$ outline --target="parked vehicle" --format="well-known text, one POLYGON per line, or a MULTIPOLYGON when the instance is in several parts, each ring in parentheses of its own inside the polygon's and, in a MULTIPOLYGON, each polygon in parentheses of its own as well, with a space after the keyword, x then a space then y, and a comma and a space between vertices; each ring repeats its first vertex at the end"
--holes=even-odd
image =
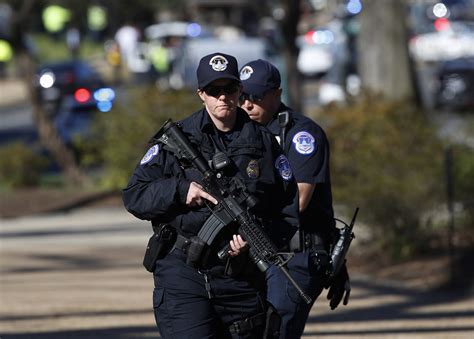
POLYGON ((441 65, 438 77, 439 81, 439 86, 436 95, 436 102, 437 106, 443 108, 451 110, 463 110, 474 109, 474 58, 462 58, 460 59, 450 60, 445 62, 441 65))
POLYGON ((334 19, 325 26, 312 29, 297 38, 297 43, 300 49, 297 61, 298 70, 306 77, 326 77, 331 82, 344 86, 345 78, 349 69, 350 64, 355 62, 355 55, 351 54, 349 42, 349 37, 344 27, 344 21, 340 19, 334 19))
POLYGON ((424 62, 437 62, 461 58, 474 56, 474 23, 466 21, 452 21, 442 18, 435 21, 432 25, 432 30, 428 32, 418 34, 412 37, 409 43, 409 49, 412 56, 417 60, 424 62))
POLYGON ((67 145, 74 148, 74 139, 77 137, 87 137, 91 131, 91 124, 95 116, 103 112, 107 112, 111 110, 115 96, 115 92, 109 88, 101 88, 92 93, 88 93, 87 89, 82 88, 77 90, 74 95, 69 95, 64 97, 54 118, 54 123, 60 136, 67 145))
POLYGON ((91 92, 107 86, 101 76, 97 73, 91 65, 84 61, 75 59, 76 60, 70 60, 45 64, 39 67, 37 71, 36 82, 35 84, 37 89, 40 101, 50 113, 55 114, 64 96, 73 95, 78 89, 83 88, 91 92))
POLYGON ((173 88, 180 88, 184 87, 197 88, 196 71, 200 59, 204 56, 218 51, 224 53, 232 55, 237 59, 239 65, 243 65, 248 62, 260 58, 269 59, 268 50, 266 42, 263 38, 258 38, 242 36, 230 39, 212 38, 198 38, 186 40, 181 46, 177 54, 181 57, 176 59, 172 74, 170 77, 170 83, 173 88))

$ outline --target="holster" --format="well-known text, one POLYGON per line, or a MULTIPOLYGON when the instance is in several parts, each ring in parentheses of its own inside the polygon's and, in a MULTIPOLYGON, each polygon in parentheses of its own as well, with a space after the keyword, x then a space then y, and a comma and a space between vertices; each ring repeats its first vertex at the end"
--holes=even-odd
POLYGON ((179 234, 178 234, 174 243, 174 247, 182 251, 186 254, 186 264, 191 266, 195 268, 201 268, 206 265, 210 250, 208 245, 200 238, 197 236, 192 236, 191 238, 187 238, 179 234))
POLYGON ((273 339, 278 338, 280 337, 281 317, 275 308, 270 304, 268 304, 266 315, 265 328, 263 336, 264 339, 273 339))
POLYGON ((322 237, 315 233, 300 231, 303 250, 304 252, 311 251, 311 259, 313 263, 310 268, 311 275, 319 274, 325 272, 329 269, 330 265, 329 247, 326 241, 322 237))
POLYGON ((190 240, 189 246, 187 247, 186 254, 186 264, 197 268, 205 266, 208 258, 209 252, 207 244, 201 239, 197 236, 192 236, 190 240))
POLYGON ((154 234, 150 237, 148 242, 143 261, 143 265, 147 271, 154 272, 157 260, 163 258, 169 251, 173 245, 176 239, 177 234, 175 229, 171 225, 167 224, 160 224, 156 227, 153 227, 154 234))

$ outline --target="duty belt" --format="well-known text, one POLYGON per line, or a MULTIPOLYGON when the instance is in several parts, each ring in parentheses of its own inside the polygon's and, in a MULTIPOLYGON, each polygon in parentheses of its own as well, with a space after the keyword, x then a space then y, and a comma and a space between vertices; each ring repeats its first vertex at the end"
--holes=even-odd
POLYGON ((178 234, 176 240, 175 245, 174 243, 173 249, 176 248, 183 251, 185 254, 187 249, 190 244, 191 240, 185 237, 180 234, 178 234))
POLYGON ((249 332, 254 328, 265 325, 265 313, 260 313, 256 315, 243 320, 232 323, 229 327, 229 330, 231 334, 235 334, 239 335, 244 334, 249 332))
POLYGON ((308 233, 302 232, 302 241, 303 247, 302 251, 307 251, 308 249, 312 249, 316 251, 327 251, 327 247, 322 237, 314 233, 308 233))

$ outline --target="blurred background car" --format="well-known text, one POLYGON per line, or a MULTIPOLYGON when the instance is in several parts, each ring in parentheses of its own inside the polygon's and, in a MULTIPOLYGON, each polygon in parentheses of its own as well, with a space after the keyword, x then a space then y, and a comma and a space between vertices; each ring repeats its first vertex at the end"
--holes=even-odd
POLYGON ((165 22, 154 24, 148 27, 144 30, 145 36, 149 41, 156 41, 158 40, 162 42, 170 37, 173 37, 177 39, 184 40, 189 38, 209 36, 212 34, 209 31, 200 25, 196 23, 181 21, 173 21, 171 22, 165 22))
POLYGON ((109 112, 112 108, 115 97, 115 92, 110 88, 102 88, 92 92, 85 88, 80 88, 72 95, 66 95, 61 102, 58 111, 53 120, 55 126, 61 138, 68 147, 74 149, 74 141, 76 137, 87 138, 91 132, 91 125, 95 116, 103 112, 109 112))
POLYGON ((106 88, 105 82, 99 74, 89 63, 78 59, 73 59, 65 61, 57 62, 45 64, 39 67, 37 71, 36 81, 35 85, 37 89, 40 101, 45 109, 51 114, 55 114, 60 105, 62 100, 65 96, 74 95, 77 90, 82 88, 87 90, 91 93, 101 88, 106 88))
POLYGON ((152 82, 156 82, 161 87, 171 87, 169 77, 176 61, 180 57, 178 51, 183 43, 189 39, 213 36, 211 32, 202 26, 196 23, 184 21, 171 21, 153 24, 145 28, 143 32, 143 39, 136 44, 129 56, 128 61, 128 69, 132 76, 132 80, 137 83, 152 82))
POLYGON ((450 110, 459 110, 474 109, 474 57, 470 58, 464 58, 446 61, 441 65, 439 73, 439 84, 438 91, 436 94, 436 103, 438 107, 450 110))
POLYGON ((297 44, 300 50, 297 60, 297 66, 299 71, 306 77, 316 77, 324 75, 330 70, 334 63, 334 58, 331 49, 331 44, 333 44, 335 38, 333 32, 324 28, 314 30, 310 30, 303 36, 298 37, 297 44))
POLYGON ((256 37, 238 36, 231 39, 224 37, 212 37, 191 39, 184 41, 177 52, 180 57, 175 60, 170 78, 170 87, 177 89, 185 87, 192 88, 197 88, 196 71, 197 67, 201 58, 216 51, 232 55, 237 59, 239 67, 250 61, 261 58, 263 59, 272 60, 265 39, 256 37))
POLYGON ((451 21, 443 17, 435 20, 432 25, 424 26, 431 28, 431 31, 426 32, 415 35, 410 39, 409 46, 410 51, 413 57, 417 60, 425 62, 435 62, 467 57, 474 56, 474 22, 468 21, 451 21))

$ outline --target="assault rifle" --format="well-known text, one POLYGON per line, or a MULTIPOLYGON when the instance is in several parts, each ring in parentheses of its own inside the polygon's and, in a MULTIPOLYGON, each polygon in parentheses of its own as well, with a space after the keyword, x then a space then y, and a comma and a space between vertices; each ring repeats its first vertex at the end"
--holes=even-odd
MULTIPOLYGON (((163 147, 174 154, 178 159, 188 162, 203 175, 203 188, 219 202, 216 206, 207 205, 212 213, 200 230, 197 237, 210 246, 216 237, 224 227, 234 223, 238 224, 238 233, 249 243, 249 255, 263 273, 273 264, 280 269, 297 290, 306 303, 311 304, 311 299, 290 275, 286 266, 291 257, 285 258, 283 254, 278 252, 277 248, 251 213, 251 209, 257 204, 257 200, 248 192, 245 183, 237 177, 226 178, 221 171, 231 162, 223 152, 217 152, 212 159, 212 168, 199 152, 195 149, 187 137, 176 123, 168 119, 155 137, 163 147)), ((229 247, 228 245, 217 254, 222 261, 227 258, 229 247)))

